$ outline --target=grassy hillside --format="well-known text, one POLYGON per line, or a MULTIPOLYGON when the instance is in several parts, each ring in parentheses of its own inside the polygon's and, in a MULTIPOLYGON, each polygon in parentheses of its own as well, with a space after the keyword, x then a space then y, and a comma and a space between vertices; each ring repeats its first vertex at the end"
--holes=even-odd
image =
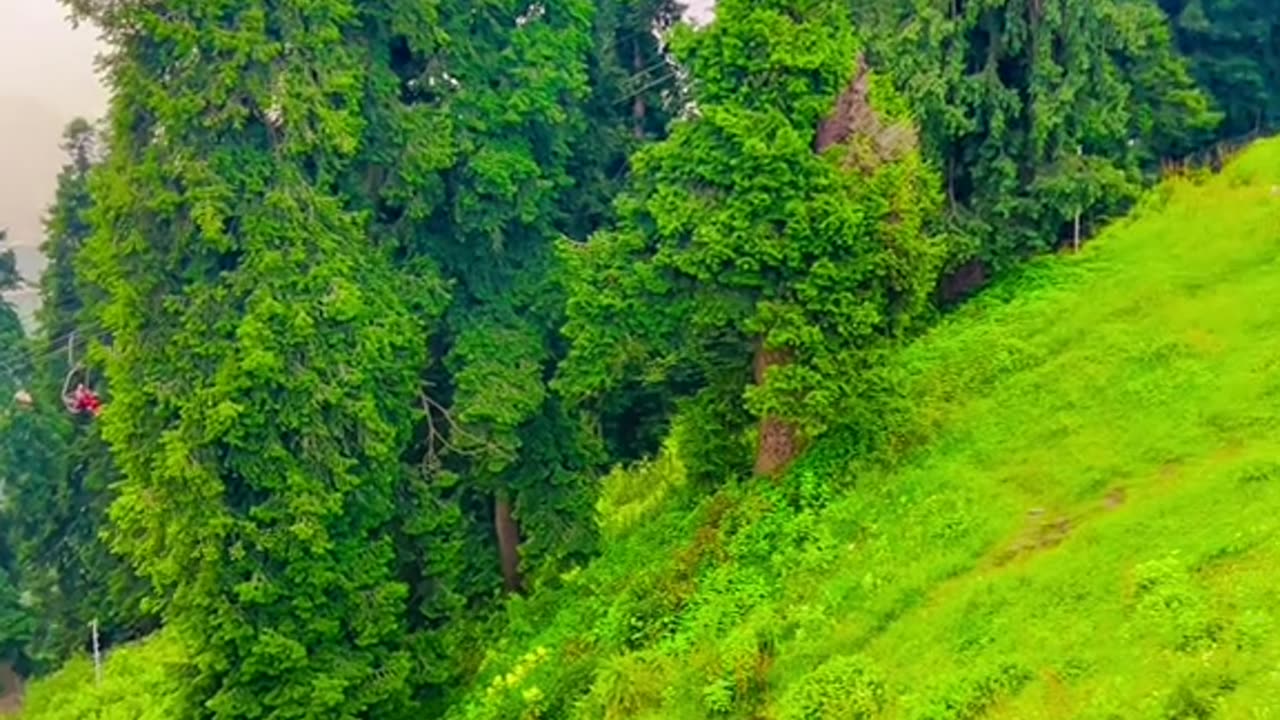
POLYGON ((654 517, 569 581, 568 587, 511 607, 511 645, 493 649, 482 680, 456 717, 695 718, 1091 718, 1280 717, 1280 271, 1280 141, 1257 145, 1217 178, 1169 183, 1077 257, 1048 258, 939 326, 900 358, 914 417, 894 458, 859 462, 834 438, 815 450, 780 488, 731 488, 689 510, 654 517))
MULTIPOLYGON (((1214 179, 1167 183, 1136 213, 1075 256, 1044 259, 950 318, 898 358, 911 410, 892 450, 868 458, 833 436, 818 447, 778 486, 728 487, 711 498, 685 499, 677 462, 659 463, 640 477, 611 479, 609 532, 617 534, 602 559, 566 577, 562 587, 511 604, 499 642, 486 646, 477 684, 457 698, 449 717, 461 720, 664 718, 1280 718, 1280 335, 1280 141, 1258 144, 1214 179), (654 488, 670 489, 665 505, 652 502, 654 488)), ((79 665, 31 687, 28 720, 101 717, 67 712, 66 696, 87 685, 89 669, 79 665)), ((123 653, 113 676, 170 649, 155 643, 123 653)), ((130 702, 164 684, 148 678, 123 695, 130 702)))

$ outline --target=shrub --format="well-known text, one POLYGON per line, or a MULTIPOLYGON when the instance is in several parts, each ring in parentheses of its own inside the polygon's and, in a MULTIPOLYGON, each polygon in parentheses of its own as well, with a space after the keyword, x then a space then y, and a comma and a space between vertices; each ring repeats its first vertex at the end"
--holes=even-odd
POLYGON ((825 663, 801 679, 783 698, 780 720, 857 720, 873 717, 882 710, 885 699, 885 686, 878 670, 862 656, 839 656, 825 663))
POLYGON ((660 510, 671 493, 685 485, 687 476, 676 441, 668 439, 656 459, 642 461, 626 466, 618 466, 602 479, 600 493, 596 505, 597 521, 602 532, 606 537, 615 538, 621 536, 660 510))

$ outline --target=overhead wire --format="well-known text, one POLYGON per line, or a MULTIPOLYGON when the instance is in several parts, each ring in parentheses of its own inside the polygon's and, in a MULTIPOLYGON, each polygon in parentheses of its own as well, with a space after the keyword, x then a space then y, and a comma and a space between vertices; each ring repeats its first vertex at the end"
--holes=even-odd
MULTIPOLYGON (((49 343, 46 347, 26 355, 27 362, 35 365, 37 360, 46 362, 56 356, 66 352, 68 344, 77 335, 88 337, 103 329, 98 322, 91 322, 76 327, 61 335, 50 339, 36 338, 28 338, 29 343, 33 345, 42 342, 49 343)), ((18 369, 14 363, 6 363, 0 362, 0 371, 9 371, 14 374, 18 369)))

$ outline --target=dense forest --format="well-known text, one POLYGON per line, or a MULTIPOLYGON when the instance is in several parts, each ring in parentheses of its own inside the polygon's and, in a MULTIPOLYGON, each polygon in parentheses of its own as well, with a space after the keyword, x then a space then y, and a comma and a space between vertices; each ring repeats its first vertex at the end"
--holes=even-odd
MULTIPOLYGON (((902 352, 998 279, 1023 276, 1036 257, 1080 247, 1144 199, 1160 178, 1199 165, 1219 171, 1229 150, 1280 125, 1280 17, 1266 0, 719 0, 713 22, 692 26, 676 0, 170 0, 63 0, 74 17, 103 29, 111 110, 100 125, 78 120, 65 130, 66 162, 47 213, 41 311, 28 334, 11 307, 0 305, 0 660, 30 679, 77 667, 88 653, 163 648, 164 662, 141 662, 124 682, 151 704, 109 718, 640 718, 650 689, 639 650, 684 637, 669 622, 692 596, 662 584, 626 590, 655 597, 594 641, 635 649, 631 660, 571 663, 555 689, 508 691, 545 659, 541 645, 495 676, 495 659, 515 651, 551 606, 598 601, 582 572, 611 587, 610 566, 644 578, 643 561, 700 566, 733 558, 671 547, 669 555, 613 561, 636 531, 680 536, 679 519, 712 515, 762 532, 751 543, 792 542, 768 534, 832 499, 806 469, 833 451, 863 462, 912 443, 914 397, 902 352)), ((840 701, 794 697, 782 717, 873 717, 876 692, 854 660, 825 670, 840 701)), ((757 688, 737 670, 706 686, 688 717, 763 717, 757 688)), ((22 283, 11 255, 0 256, 0 290, 22 283)), ((747 615, 749 604, 727 589, 721 613, 747 615)), ((677 690, 658 717, 683 717, 677 690)))

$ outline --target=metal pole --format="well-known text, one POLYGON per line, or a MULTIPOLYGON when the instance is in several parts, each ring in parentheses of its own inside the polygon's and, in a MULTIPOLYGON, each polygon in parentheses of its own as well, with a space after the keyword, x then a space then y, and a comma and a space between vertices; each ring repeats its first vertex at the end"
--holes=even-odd
POLYGON ((92 642, 96 681, 100 686, 102 679, 102 670, 100 649, 98 627, 98 621, 95 617, 91 624, 92 632, 92 642))

